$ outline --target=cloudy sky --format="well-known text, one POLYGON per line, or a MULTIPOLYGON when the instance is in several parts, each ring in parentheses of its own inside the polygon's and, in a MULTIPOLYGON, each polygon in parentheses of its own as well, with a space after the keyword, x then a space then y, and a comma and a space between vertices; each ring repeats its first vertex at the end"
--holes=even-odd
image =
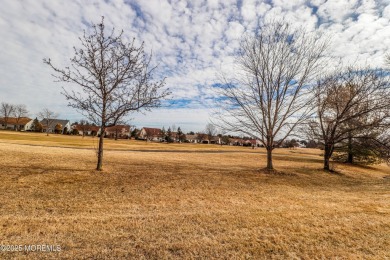
POLYGON ((218 82, 218 73, 223 72, 233 73, 234 55, 240 45, 240 38, 243 33, 252 31, 263 21, 269 19, 284 19, 297 25, 301 25, 312 31, 317 30, 332 37, 331 54, 344 60, 345 63, 356 62, 380 67, 384 65, 383 54, 389 51, 390 41, 390 0, 242 0, 235 1, 231 0, 190 1, 178 0, 41 0, 2 0, 0 11, 0 102, 25 103, 30 111, 30 117, 34 117, 42 108, 46 107, 58 113, 60 118, 76 121, 82 118, 77 112, 66 106, 67 102, 60 93, 63 84, 53 82, 50 69, 41 60, 47 56, 58 66, 66 66, 73 52, 73 46, 79 46, 78 36, 93 23, 98 23, 103 15, 107 26, 124 30, 126 38, 135 38, 139 41, 144 41, 146 50, 152 50, 154 59, 159 65, 159 74, 167 78, 166 82, 172 93, 171 100, 165 107, 143 114, 132 114, 130 123, 140 127, 144 126, 167 127, 174 124, 187 131, 203 130, 209 119, 209 112, 216 104, 208 87, 218 82))

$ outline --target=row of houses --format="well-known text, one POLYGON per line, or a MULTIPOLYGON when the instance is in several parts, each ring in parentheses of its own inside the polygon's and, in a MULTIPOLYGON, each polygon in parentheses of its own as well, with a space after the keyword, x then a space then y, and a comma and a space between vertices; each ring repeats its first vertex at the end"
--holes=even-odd
MULTIPOLYGON (((177 132, 171 132, 169 137, 171 142, 180 142, 184 141, 190 143, 215 144, 246 146, 260 146, 260 141, 253 139, 231 138, 224 138, 220 136, 214 136, 210 137, 202 133, 194 134, 181 135, 177 132)), ((81 135, 91 135, 93 136, 100 135, 100 130, 99 126, 76 124, 71 125, 70 120, 54 119, 47 119, 45 118, 38 122, 42 125, 42 132, 65 134, 71 133, 81 135)), ((0 118, 0 129, 24 131, 33 131, 34 120, 26 117, 18 118, 9 117, 7 120, 0 118)), ((154 128, 144 127, 134 135, 137 139, 150 141, 161 142, 166 141, 166 135, 160 128, 154 128)), ((129 125, 118 125, 116 126, 108 127, 105 131, 105 136, 113 138, 131 138, 131 130, 129 125)))
MULTIPOLYGON (((207 135, 202 133, 192 134, 188 134, 180 136, 178 132, 171 132, 171 141, 176 142, 180 142, 182 139, 189 143, 215 144, 226 145, 249 146, 261 146, 260 141, 255 139, 231 138, 224 137, 220 136, 213 136, 211 137, 207 135)), ((165 140, 166 134, 167 133, 163 133, 161 129, 157 128, 151 128, 143 127, 138 134, 138 139, 161 142, 165 140)))
MULTIPOLYGON (((10 117, 6 118, 0 118, 0 129, 12 130, 23 131, 29 131, 33 130, 34 119, 26 117, 22 117, 18 118, 14 117, 10 117)), ((47 119, 45 118, 38 122, 42 125, 42 131, 52 133, 56 132, 64 133, 68 133, 71 129, 71 125, 69 120, 53 119, 47 119)))
MULTIPOLYGON (((57 133, 64 134, 73 133, 76 129, 80 135, 96 135, 100 134, 100 128, 96 126, 88 125, 71 125, 71 122, 69 120, 57 119, 47 119, 45 118, 39 121, 42 127, 42 132, 57 133)), ((9 117, 5 120, 4 118, 0 118, 0 129, 12 130, 23 131, 33 131, 34 126, 33 125, 35 120, 27 117, 16 118, 14 117, 9 117)), ((123 125, 106 128, 106 135, 111 135, 115 133, 121 136, 129 136, 130 131, 130 127, 123 125)))

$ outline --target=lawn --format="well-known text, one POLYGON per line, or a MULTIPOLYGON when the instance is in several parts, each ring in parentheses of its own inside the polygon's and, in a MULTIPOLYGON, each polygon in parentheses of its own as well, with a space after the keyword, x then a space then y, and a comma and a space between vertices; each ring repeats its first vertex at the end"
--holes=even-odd
POLYGON ((383 165, 368 167, 333 164, 339 174, 324 173, 321 169, 322 164, 321 151, 312 149, 275 149, 274 164, 279 174, 267 174, 259 170, 266 165, 264 149, 210 145, 148 143, 134 140, 105 140, 104 172, 95 172, 97 138, 27 133, 0 132, 0 236, 2 245, 26 245, 37 244, 60 245, 61 252, 0 252, 0 259, 63 258, 144 258, 148 259, 189 258, 317 259, 325 258, 342 259, 390 259, 390 167, 383 165))

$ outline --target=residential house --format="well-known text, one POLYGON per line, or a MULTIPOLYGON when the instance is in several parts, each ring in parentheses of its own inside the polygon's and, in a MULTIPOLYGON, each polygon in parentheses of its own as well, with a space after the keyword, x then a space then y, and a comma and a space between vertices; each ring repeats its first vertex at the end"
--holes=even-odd
POLYGON ((235 138, 229 138, 229 145, 238 146, 248 146, 257 147, 261 147, 262 144, 261 144, 260 140, 255 139, 251 139, 235 138))
POLYGON ((241 138, 229 138, 229 145, 238 146, 242 146, 244 144, 244 140, 241 138))
POLYGON ((27 117, 15 118, 17 117, 8 117, 6 121, 4 118, 0 118, 0 129, 4 129, 6 128, 9 130, 14 130, 25 131, 30 130, 33 122, 33 119, 31 119, 27 117), (7 128, 6 126, 7 123, 7 128))
POLYGON ((43 125, 43 132, 54 133, 55 133, 55 129, 57 125, 60 125, 61 127, 61 132, 62 134, 66 134, 71 131, 71 127, 70 122, 69 120, 53 119, 47 119, 45 118, 39 122, 43 125))
POLYGON ((89 135, 96 136, 98 133, 100 129, 98 126, 88 125, 75 124, 71 126, 72 130, 77 130, 78 134, 81 135, 89 135))
POLYGON ((139 139, 153 141, 163 141, 164 137, 162 132, 161 129, 157 128, 153 128, 143 127, 139 133, 138 136, 139 139))
POLYGON ((192 135, 190 134, 186 134, 186 138, 187 142, 192 143, 198 143, 198 138, 197 134, 192 135))
POLYGON ((245 146, 260 147, 261 145, 261 144, 260 140, 254 139, 246 139, 245 141, 244 139, 243 146, 245 146))
POLYGON ((108 137, 117 139, 119 138, 124 139, 126 139, 130 138, 131 134, 130 130, 130 126, 126 125, 117 125, 115 126, 107 127, 105 131, 105 136, 108 137))

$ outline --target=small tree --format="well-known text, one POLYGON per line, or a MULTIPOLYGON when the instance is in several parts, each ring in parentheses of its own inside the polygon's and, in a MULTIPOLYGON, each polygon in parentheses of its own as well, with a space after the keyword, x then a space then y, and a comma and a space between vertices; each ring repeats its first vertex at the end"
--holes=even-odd
POLYGON ((58 124, 55 125, 55 129, 54 129, 56 134, 58 134, 62 133, 62 125, 58 123, 58 124))
MULTIPOLYGON (((82 48, 74 48, 75 56, 70 60, 71 66, 62 69, 53 65, 50 59, 44 59, 44 63, 48 65, 54 70, 56 80, 80 86, 80 93, 63 88, 63 93, 69 102, 69 106, 75 108, 93 122, 100 126, 101 133, 105 133, 106 128, 115 125, 131 112, 154 108, 160 106, 160 100, 168 95, 168 91, 163 91, 164 81, 153 81, 153 74, 156 67, 150 67, 151 57, 147 58, 144 49, 144 43, 137 47, 134 39, 129 44, 123 40, 123 31, 116 35, 114 28, 108 35, 105 28, 103 17, 101 23, 92 26, 92 30, 90 34, 85 33, 80 39, 82 48)), ((103 146, 104 134, 100 135, 97 155, 98 159, 96 170, 102 170, 103 158, 103 146)))
POLYGON ((177 135, 179 142, 184 142, 185 140, 185 136, 180 127, 178 127, 177 131, 177 135))
POLYGON ((49 135, 49 128, 53 122, 53 120, 59 115, 54 112, 48 109, 49 108, 44 108, 39 114, 38 112, 38 117, 42 118, 42 121, 46 124, 42 127, 45 128, 46 128, 46 131, 48 137, 49 135))
POLYGON ((28 112, 28 111, 25 105, 21 104, 17 105, 16 104, 13 112, 13 114, 15 118, 16 125, 19 127, 15 128, 16 131, 21 130, 19 126, 20 119, 27 116, 28 112))
POLYGON ((15 106, 9 103, 3 102, 2 101, 0 108, 0 112, 3 118, 4 126, 6 130, 7 128, 9 117, 14 113, 15 107, 15 106))
POLYGON ((162 140, 166 140, 166 131, 164 125, 161 130, 161 138, 162 140))
POLYGON ((135 128, 134 128, 131 133, 131 137, 132 137, 136 138, 139 132, 139 129, 135 128))
POLYGON ((38 118, 35 118, 33 121, 33 122, 31 126, 31 130, 35 132, 42 132, 43 128, 42 124, 39 122, 38 118))
POLYGON ((168 127, 168 129, 166 133, 166 140, 168 143, 172 142, 172 132, 171 127, 168 127))
POLYGON ((207 136, 207 138, 209 142, 210 144, 213 138, 216 134, 217 133, 216 128, 213 124, 209 123, 206 125, 205 132, 207 136))

